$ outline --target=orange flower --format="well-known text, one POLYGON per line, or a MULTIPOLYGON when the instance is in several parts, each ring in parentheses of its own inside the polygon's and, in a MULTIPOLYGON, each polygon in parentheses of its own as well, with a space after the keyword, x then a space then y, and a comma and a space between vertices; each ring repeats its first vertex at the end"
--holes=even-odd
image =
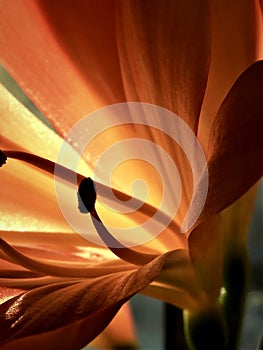
MULTIPOLYGON (((121 306, 135 293, 141 292, 174 304, 193 313, 217 308, 222 280, 223 253, 221 243, 223 233, 220 229, 215 215, 237 200, 262 176, 262 107, 261 88, 263 80, 263 61, 256 62, 261 56, 261 17, 258 1, 244 1, 241 5, 224 1, 168 1, 163 3, 156 1, 64 1, 19 1, 14 2, 2 0, 0 4, 1 16, 1 58, 4 65, 53 124, 55 131, 46 126, 22 107, 5 89, 1 88, 1 149, 23 150, 55 161, 62 140, 73 125, 84 116, 100 107, 127 101, 147 102, 167 108, 181 117, 198 137, 205 149, 209 174, 209 188, 204 208, 194 229, 182 236, 179 230, 192 196, 193 185, 185 159, 170 139, 146 126, 126 125, 118 130, 112 130, 104 140, 106 146, 123 138, 141 137, 161 145, 178 164, 184 191, 178 214, 164 232, 152 241, 139 247, 115 250, 120 259, 108 249, 92 244, 72 231, 61 214, 55 196, 52 176, 12 159, 1 171, 1 259, 2 279, 3 293, 15 295, 20 292, 9 288, 33 289, 4 302, 0 308, 0 343, 3 349, 20 348, 80 348, 97 336, 111 320, 121 306)), ((137 170, 151 180, 152 169, 131 164, 125 174, 137 170)), ((101 142, 96 140, 90 151, 89 165, 94 167, 101 142)), ((158 206, 158 189, 154 189, 150 205, 158 206)), ((149 204, 141 209, 142 216, 148 215, 149 204)), ((120 181, 124 189, 128 186, 121 173, 120 181)), ((139 212, 132 219, 137 222, 141 217, 139 212)), ((175 189, 170 187, 172 201, 175 189)))

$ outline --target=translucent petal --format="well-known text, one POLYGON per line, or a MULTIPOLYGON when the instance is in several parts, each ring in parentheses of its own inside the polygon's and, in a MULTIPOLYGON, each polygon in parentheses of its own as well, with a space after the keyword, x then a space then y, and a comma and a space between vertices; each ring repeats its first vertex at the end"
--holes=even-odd
MULTIPOLYGON (((71 338, 71 347, 75 347, 85 340, 87 343, 96 337, 110 321, 124 302, 134 294, 150 283, 160 272, 165 262, 165 255, 134 272, 126 272, 114 274, 109 276, 79 283, 59 283, 35 289, 9 301, 1 305, 1 314, 5 314, 5 317, 1 319, 1 329, 6 331, 1 334, 1 345, 8 344, 8 342, 15 341, 21 339, 38 334, 40 341, 44 334, 44 339, 49 339, 49 334, 57 329, 71 324, 74 329, 74 322, 82 320, 89 319, 89 326, 80 338, 75 335, 65 333, 65 336, 71 338)), ((54 345, 57 344, 54 340, 49 343, 49 349, 54 349, 54 345)), ((60 335, 61 341, 63 341, 62 333, 60 335)), ((29 349, 34 345, 34 349, 36 344, 34 343, 29 349)))
POLYGON ((119 52, 121 69, 125 88, 125 93, 128 100, 138 100, 151 103, 165 107, 179 115, 196 132, 199 116, 205 90, 209 66, 211 43, 211 15, 210 11, 211 1, 202 1, 198 4, 194 1, 178 1, 148 1, 138 2, 130 1, 120 2, 117 17, 118 48, 119 52))
POLYGON ((20 85, 24 88, 26 93, 60 132, 64 133, 78 120, 92 111, 102 106, 116 102, 123 102, 124 98, 115 38, 115 18, 113 2, 104 1, 99 3, 95 1, 89 2, 78 1, 73 4, 69 1, 64 1, 62 8, 60 3, 30 0, 26 4, 22 1, 18 1, 14 4, 8 1, 2 1, 0 9, 2 18, 1 25, 1 38, 0 42, 2 62, 20 85))
POLYGON ((205 149, 208 142, 210 130, 215 116, 223 100, 237 78, 246 68, 257 60, 263 58, 263 35, 262 16, 258 1, 242 0, 234 0, 230 2, 227 0, 217 0, 213 2, 213 9, 212 54, 208 82, 200 120, 198 135, 205 149))
POLYGON ((263 164, 261 160, 263 156, 263 144, 262 133, 263 123, 262 114, 263 106, 262 99, 263 61, 260 61, 250 66, 238 79, 223 102, 215 118, 210 135, 208 150, 208 167, 210 179, 208 195, 203 213, 204 217, 219 212, 231 204, 247 191, 260 179, 263 174, 263 164))

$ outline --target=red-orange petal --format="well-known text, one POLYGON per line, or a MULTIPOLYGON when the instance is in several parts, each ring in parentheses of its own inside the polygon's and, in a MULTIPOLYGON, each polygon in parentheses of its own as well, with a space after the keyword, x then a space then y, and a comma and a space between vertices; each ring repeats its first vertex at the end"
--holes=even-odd
POLYGON ((133 319, 132 311, 129 303, 125 303, 111 322, 108 326, 89 346, 101 349, 116 348, 121 348, 136 346, 137 342, 137 338, 135 332, 135 327, 133 319))
POLYGON ((238 79, 223 102, 215 118, 209 140, 208 155, 209 185, 209 189, 207 199, 201 219, 203 220, 209 216, 222 210, 234 202, 250 188, 263 175, 263 140, 262 136, 263 124, 263 102, 262 98, 263 76, 263 61, 259 61, 248 68, 238 79))
POLYGON ((161 272, 166 260, 166 256, 164 255, 139 269, 132 272, 125 272, 85 281, 81 283, 65 283, 55 284, 39 288, 12 299, 8 301, 0 306, 0 314, 5 316, 0 319, 1 332, 0 339, 1 347, 6 344, 6 349, 13 348, 11 346, 20 345, 20 340, 26 343, 30 336, 35 336, 36 342, 28 343, 28 349, 41 348, 41 343, 44 339, 47 343, 49 349, 56 349, 57 344, 52 336, 52 332, 58 332, 62 342, 64 335, 68 340, 69 348, 80 348, 80 342, 84 345, 96 337, 107 325, 114 316, 123 303, 133 295, 145 287, 161 272), (82 329, 83 333, 79 339, 76 335, 76 322, 85 323, 86 329, 82 329), (69 330, 74 334, 70 336, 66 333, 58 330, 65 326, 64 331, 69 330))
POLYGON ((117 22, 118 45, 121 68, 127 100, 138 100, 163 106, 176 113, 183 119, 196 131, 207 80, 210 58, 211 40, 211 19, 210 12, 211 2, 205 0, 200 2, 179 0, 175 1, 153 1, 127 1, 119 2, 117 22))
POLYGON ((115 37, 115 3, 110 1, 73 1, 54 2, 40 1, 25 1, 19 0, 15 2, 2 0, 0 5, 1 19, 0 27, 1 35, 0 41, 1 61, 29 96, 52 122, 61 133, 65 132, 78 120, 93 110, 99 107, 116 102, 123 102, 124 98, 115 37))
POLYGON ((263 33, 262 16, 259 5, 258 0, 217 0, 212 2, 213 12, 212 51, 208 82, 198 129, 198 135, 204 147, 207 146, 210 130, 215 116, 222 102, 235 81, 238 77, 247 67, 263 57, 263 33))
POLYGON ((210 302, 215 302, 218 298, 222 282, 223 256, 223 235, 222 228, 220 225, 220 221, 219 216, 214 216, 193 230, 188 240, 189 244, 189 252, 197 280, 199 281, 201 286, 206 292, 210 302))

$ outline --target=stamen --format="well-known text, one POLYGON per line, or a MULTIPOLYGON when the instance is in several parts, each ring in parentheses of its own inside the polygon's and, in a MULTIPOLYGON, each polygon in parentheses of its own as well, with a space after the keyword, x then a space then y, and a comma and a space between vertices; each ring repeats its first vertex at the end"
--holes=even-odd
POLYGON ((103 241, 114 254, 123 260, 129 263, 137 265, 145 265, 154 259, 159 255, 147 254, 138 252, 126 247, 122 244, 115 238, 111 234, 103 224, 95 208, 96 197, 96 193, 92 179, 86 178, 81 181, 78 191, 79 207, 80 212, 85 213, 90 213, 92 220, 94 226, 100 237, 103 241))
POLYGON ((24 289, 42 286, 54 283, 66 282, 70 282, 75 283, 80 281, 84 279, 64 277, 43 276, 45 277, 31 278, 0 278, 0 283, 1 287, 7 287, 24 288, 24 289))
POLYGON ((85 177, 63 166, 49 160, 36 155, 25 152, 19 151, 6 150, 4 151, 0 151, 0 162, 2 158, 3 160, 2 166, 8 158, 11 158, 23 161, 30 164, 51 174, 54 175, 54 171, 56 166, 56 175, 62 179, 72 184, 77 175, 77 182, 79 183, 85 177))
POLYGON ((125 271, 133 269, 132 265, 128 266, 118 265, 114 266, 110 266, 110 260, 108 266, 104 266, 102 267, 98 265, 94 266, 83 266, 75 267, 77 266, 70 267, 56 264, 48 263, 29 257, 23 254, 11 246, 5 241, 0 237, 0 249, 10 258, 13 263, 20 265, 31 271, 44 275, 53 276, 63 277, 80 278, 89 278, 98 277, 117 272, 125 271))

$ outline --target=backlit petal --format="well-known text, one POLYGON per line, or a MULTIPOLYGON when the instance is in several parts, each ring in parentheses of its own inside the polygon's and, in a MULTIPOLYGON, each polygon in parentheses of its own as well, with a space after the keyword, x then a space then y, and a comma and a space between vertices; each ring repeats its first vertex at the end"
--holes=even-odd
MULTIPOLYGON (((0 308, 1 314, 1 329, 5 330, 0 337, 2 346, 8 342, 17 340, 34 335, 39 334, 43 335, 47 332, 51 332, 61 327, 65 327, 71 323, 74 329, 74 322, 89 320, 89 325, 81 338, 75 337, 71 338, 71 348, 75 347, 81 339, 87 343, 97 336, 109 322, 123 303, 134 294, 150 283, 160 272, 165 262, 166 257, 162 256, 147 265, 132 273, 128 272, 115 274, 106 277, 90 280, 80 283, 66 283, 56 284, 36 289, 2 304, 0 308)), ((55 349, 56 343, 50 342, 48 349, 55 349)), ((36 348, 34 341, 28 349, 36 348)), ((13 342, 9 346, 17 344, 13 342)), ((48 333, 46 338, 49 338, 48 333)))
POLYGON ((209 189, 207 198, 202 217, 202 221, 209 216, 222 210, 235 201, 249 189, 263 174, 263 140, 262 136, 263 122, 262 114, 263 114, 262 90, 263 82, 263 61, 259 61, 251 66, 241 75, 232 88, 220 108, 213 124, 210 139, 208 151, 209 189))
MULTIPOLYGON (((52 177, 17 161, 8 159, 7 164, 0 170, 1 188, 1 220, 0 227, 2 230, 57 231, 65 232, 72 231, 69 227, 60 211, 55 194, 54 181, 52 177)), ((0 88, 0 126, 1 130, 0 145, 1 149, 13 149, 17 150, 21 149, 55 160, 62 141, 60 137, 53 131, 39 120, 22 105, 2 86, 0 88)))
POLYGON ((119 64, 116 45, 115 26, 115 3, 107 1, 75 1, 73 5, 71 1, 56 2, 36 1, 19 1, 15 3, 3 0, 0 4, 1 18, 1 33, 0 46, 2 62, 26 93, 61 133, 67 131, 78 120, 93 110, 104 105, 124 101, 119 64))
POLYGON ((136 338, 132 312, 129 303, 125 303, 121 308, 117 314, 108 326, 89 346, 101 349, 113 348, 122 348, 134 346, 135 347, 137 342, 136 338))
POLYGON ((83 260, 82 263, 75 263, 68 261, 63 263, 57 261, 47 260, 47 261, 30 257, 22 253, 18 250, 14 248, 2 239, 0 239, 0 248, 7 256, 14 263, 23 266, 28 269, 34 272, 45 275, 54 276, 64 277, 79 278, 92 278, 113 273, 116 272, 130 270, 133 266, 128 264, 124 265, 122 264, 121 260, 117 260, 120 262, 119 266, 113 263, 112 267, 110 261, 107 262, 107 265, 104 264, 100 265, 99 263, 95 264, 89 264, 83 260))
POLYGON ((158 1, 127 1, 119 2, 119 9, 117 19, 118 47, 119 51, 121 68, 125 89, 125 93, 128 100, 137 100, 151 103, 165 107, 177 114, 189 124, 192 129, 196 131, 207 79, 210 56, 210 26, 211 22, 210 11, 210 2, 205 0, 200 2, 192 1, 168 1, 162 2, 158 1))
POLYGON ((247 245, 248 235, 255 204, 256 197, 259 187, 256 183, 251 189, 235 202, 221 213, 222 219, 223 229, 225 238, 224 239, 225 248, 224 250, 226 255, 232 251, 243 251, 247 245))
POLYGON ((22 289, 14 288, 0 287, 0 304, 1 304, 6 301, 24 292, 22 289))
POLYGON ((259 6, 258 0, 216 0, 212 2, 213 4, 213 24, 212 51, 211 62, 207 87, 199 125, 198 135, 204 147, 206 147, 208 142, 209 134, 214 118, 223 100, 237 78, 246 68, 257 60, 263 58, 263 30, 262 15, 259 6))
POLYGON ((189 252, 195 273, 196 276, 202 287, 206 292, 211 303, 215 302, 218 298, 222 283, 223 253, 223 236, 224 232, 220 223, 220 219, 218 216, 214 216, 204 223, 200 225, 192 231, 188 240, 189 244, 189 252))

